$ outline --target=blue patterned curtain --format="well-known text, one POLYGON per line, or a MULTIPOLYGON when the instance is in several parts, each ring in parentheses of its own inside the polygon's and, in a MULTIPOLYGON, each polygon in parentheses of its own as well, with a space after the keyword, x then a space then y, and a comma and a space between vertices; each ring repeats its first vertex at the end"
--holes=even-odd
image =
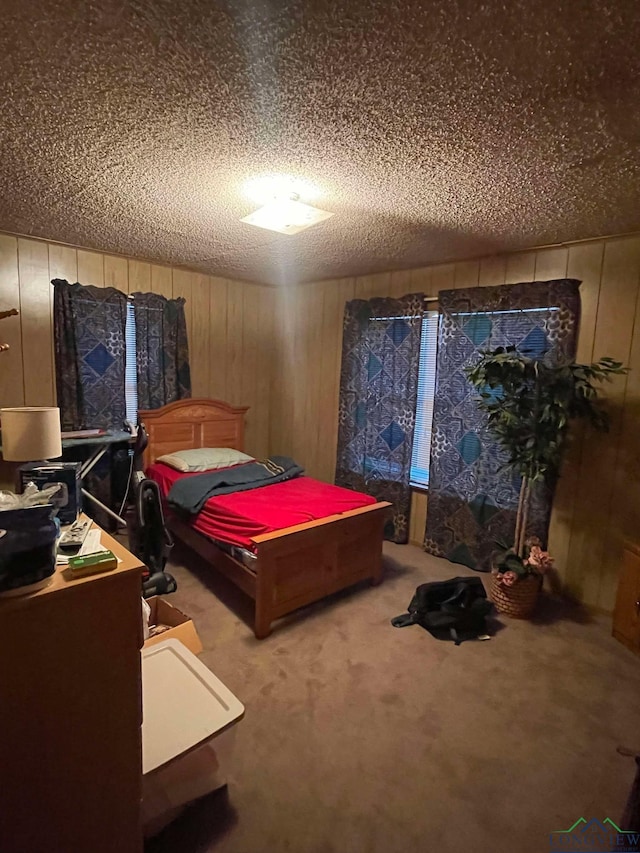
POLYGON ((389 500, 393 505, 393 516, 387 527, 386 536, 396 542, 407 542, 410 504, 409 478, 417 396, 418 368, 424 299, 424 294, 412 294, 398 299, 384 298, 351 301, 345 306, 339 412, 339 426, 336 483, 371 495, 380 500, 389 500))
POLYGON ((191 385, 187 334, 183 298, 168 299, 157 293, 133 293, 133 301, 136 329, 136 357, 138 408, 142 410, 156 409, 174 401, 191 396, 191 385))
POLYGON ((127 296, 114 288, 100 288, 56 279, 51 281, 54 287, 54 337, 57 399, 61 412, 62 430, 73 430, 85 428, 122 428, 125 416, 125 332, 127 296))
MULTIPOLYGON (((502 468, 508 458, 488 431, 485 414, 477 406, 478 393, 465 376, 465 368, 478 360, 481 352, 501 346, 514 346, 522 353, 554 365, 574 360, 580 314, 579 280, 559 280, 439 292, 440 319, 425 550, 432 554, 484 571, 488 570, 496 542, 513 543, 521 478, 502 468)), ((527 533, 537 535, 546 543, 553 489, 540 484, 533 491, 527 533)))

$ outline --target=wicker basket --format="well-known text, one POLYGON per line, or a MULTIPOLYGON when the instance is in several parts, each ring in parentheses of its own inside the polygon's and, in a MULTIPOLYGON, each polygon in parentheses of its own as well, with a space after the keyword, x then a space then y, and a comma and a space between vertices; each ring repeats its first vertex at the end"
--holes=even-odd
POLYGON ((514 618, 527 618, 533 611, 537 603, 542 583, 542 576, 535 574, 530 574, 520 579, 512 586, 508 586, 500 582, 498 573, 493 573, 491 582, 490 595, 498 611, 514 618))

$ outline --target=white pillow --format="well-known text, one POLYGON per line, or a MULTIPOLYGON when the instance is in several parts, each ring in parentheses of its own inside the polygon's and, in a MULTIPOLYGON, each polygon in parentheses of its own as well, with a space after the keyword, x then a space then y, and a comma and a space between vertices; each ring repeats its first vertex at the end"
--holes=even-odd
POLYGON ((239 464, 254 461, 253 457, 232 448, 198 448, 180 451, 158 457, 157 461, 168 465, 181 472, 200 472, 229 467, 239 464))

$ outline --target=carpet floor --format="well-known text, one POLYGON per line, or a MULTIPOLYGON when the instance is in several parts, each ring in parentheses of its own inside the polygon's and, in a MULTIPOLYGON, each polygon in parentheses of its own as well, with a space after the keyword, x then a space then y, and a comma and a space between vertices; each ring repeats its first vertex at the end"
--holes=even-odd
POLYGON ((385 544, 386 581, 377 588, 361 585, 280 621, 269 639, 256 642, 249 627, 252 611, 250 601, 190 552, 176 553, 171 567, 180 585, 170 601, 193 617, 205 648, 201 658, 247 707, 239 727, 228 787, 196 802, 146 846, 147 853, 397 853, 407 850, 540 853, 549 850, 549 832, 569 828, 579 817, 619 820, 634 777, 635 762, 616 753, 619 745, 640 749, 640 668, 638 659, 611 637, 608 619, 591 620, 584 612, 546 597, 534 621, 496 620, 491 641, 466 642, 458 647, 435 639, 420 627, 392 628, 390 618, 404 611, 417 584, 467 573, 463 568, 429 556, 414 547, 385 544))

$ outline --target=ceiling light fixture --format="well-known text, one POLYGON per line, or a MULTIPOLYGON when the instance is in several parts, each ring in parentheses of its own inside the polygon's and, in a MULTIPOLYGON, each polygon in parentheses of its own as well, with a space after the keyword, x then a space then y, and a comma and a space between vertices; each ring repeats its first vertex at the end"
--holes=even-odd
POLYGON ((290 235, 296 234, 331 217, 333 213, 302 203, 297 193, 292 193, 287 197, 274 199, 248 216, 241 218, 242 222, 279 233, 290 235))
POLYGON ((322 194, 318 186, 308 179, 288 174, 276 173, 267 173, 258 176, 254 176, 245 181, 242 188, 243 194, 257 205, 265 205, 275 200, 288 199, 294 196, 298 199, 302 199, 308 203, 315 202, 322 194))

